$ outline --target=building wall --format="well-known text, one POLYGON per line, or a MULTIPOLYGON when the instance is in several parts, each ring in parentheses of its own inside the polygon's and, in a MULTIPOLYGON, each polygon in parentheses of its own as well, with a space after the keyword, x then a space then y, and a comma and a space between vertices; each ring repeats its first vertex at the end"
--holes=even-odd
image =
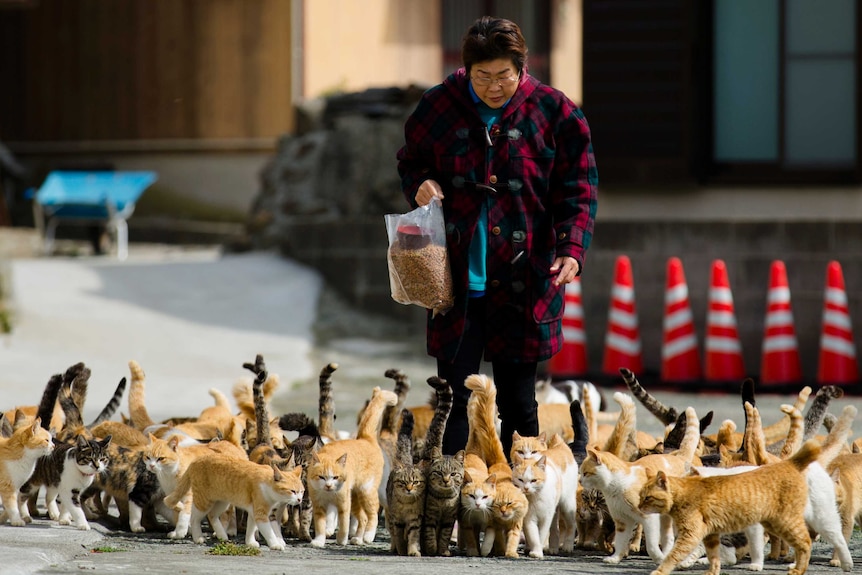
POLYGON ((405 87, 411 84, 432 86, 442 79, 442 52, 440 40, 440 6, 438 0, 305 0, 302 4, 304 22, 303 31, 303 84, 301 95, 305 98, 314 98, 340 91, 346 92, 361 91, 368 88, 392 86, 405 87))

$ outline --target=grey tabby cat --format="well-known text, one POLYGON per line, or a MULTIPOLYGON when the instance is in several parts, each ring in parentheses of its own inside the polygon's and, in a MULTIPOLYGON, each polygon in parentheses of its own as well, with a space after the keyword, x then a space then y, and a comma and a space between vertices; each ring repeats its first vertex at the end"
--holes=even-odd
POLYGON ((428 556, 450 556, 449 543, 460 509, 460 492, 464 477, 464 464, 465 450, 460 450, 454 455, 442 455, 442 438, 446 423, 453 404, 453 392, 451 386, 444 380, 433 375, 426 381, 435 390, 437 399, 434 415, 427 433, 421 463, 425 465, 427 470, 426 494, 424 518, 422 533, 422 554, 428 556))
POLYGON ((90 526, 81 505, 81 493, 93 483, 95 476, 106 471, 109 463, 107 448, 111 441, 110 435, 101 440, 89 439, 79 435, 74 444, 58 444, 50 454, 39 458, 31 478, 21 487, 19 499, 23 519, 29 523, 31 518, 26 501, 37 494, 41 486, 45 486, 45 499, 49 517, 58 521, 60 525, 73 525, 80 530, 89 530, 90 526), (57 498, 61 504, 58 508, 57 498))
POLYGON ((398 555, 420 557, 421 553, 420 539, 424 512, 426 487, 425 469, 423 465, 414 465, 412 451, 412 438, 414 423, 412 412, 407 409, 402 409, 395 456, 386 486, 387 501, 386 516, 386 526, 389 531, 391 540, 391 550, 398 555))

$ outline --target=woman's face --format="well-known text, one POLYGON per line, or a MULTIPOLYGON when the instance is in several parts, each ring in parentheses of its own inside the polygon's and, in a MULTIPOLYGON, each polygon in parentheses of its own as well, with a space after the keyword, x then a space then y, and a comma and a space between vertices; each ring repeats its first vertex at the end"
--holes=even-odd
POLYGON ((493 60, 477 63, 472 66, 470 74, 472 86, 475 92, 482 101, 491 108, 500 108, 510 99, 518 88, 519 72, 511 60, 503 58, 493 60))

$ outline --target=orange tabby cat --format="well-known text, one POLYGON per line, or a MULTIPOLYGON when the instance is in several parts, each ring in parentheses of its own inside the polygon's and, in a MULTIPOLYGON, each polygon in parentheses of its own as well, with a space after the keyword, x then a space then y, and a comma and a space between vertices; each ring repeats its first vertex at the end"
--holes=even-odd
POLYGON ((474 374, 466 377, 465 386, 472 391, 469 401, 476 401, 476 416, 482 423, 476 438, 478 445, 476 449, 482 453, 482 458, 487 466, 489 476, 495 476, 495 489, 491 517, 491 529, 487 529, 481 548, 482 555, 487 556, 494 550, 501 552, 507 557, 514 558, 518 557, 518 546, 523 528, 523 522, 528 509, 528 503, 525 495, 512 483, 512 471, 503 451, 502 444, 496 431, 496 400, 497 390, 495 384, 487 375, 474 374))
MULTIPOLYGON (((8 519, 13 526, 24 526, 26 521, 22 518, 19 508, 19 501, 20 489, 32 474, 40 457, 50 454, 53 448, 53 441, 50 433, 41 427, 41 418, 37 418, 30 424, 24 424, 17 427, 10 438, 0 438, 0 496, 5 510, 0 518, 0 525, 8 519)), ((20 420, 23 414, 16 411, 15 420, 20 420)))
POLYGON ((300 477, 302 469, 298 467, 292 472, 282 472, 275 466, 260 465, 237 457, 221 454, 214 454, 192 461, 181 477, 175 490, 164 499, 165 504, 178 512, 182 510, 181 500, 191 490, 193 499, 190 523, 192 538, 197 543, 205 543, 201 527, 202 518, 208 517, 218 540, 228 540, 228 535, 220 519, 221 514, 231 505, 246 510, 249 516, 245 539, 247 545, 260 547, 255 536, 259 529, 270 549, 283 550, 285 545, 278 526, 274 527, 270 519, 271 512, 280 504, 299 505, 305 492, 300 477))
POLYGON ((382 451, 378 443, 378 433, 385 407, 396 405, 398 398, 394 392, 375 387, 357 431, 356 438, 332 441, 313 454, 307 473, 308 487, 313 509, 315 535, 311 543, 315 547, 325 546, 327 512, 331 507, 337 512, 337 527, 336 542, 340 545, 348 544, 351 516, 357 520, 355 536, 349 540, 351 544, 371 543, 376 535, 379 507, 378 488, 382 480, 384 463, 382 451))
MULTIPOLYGON (((845 453, 835 457, 828 465, 827 469, 835 484, 836 498, 843 532, 845 540, 849 542, 853 532, 854 524, 858 522, 862 523, 862 453, 845 453)), ((837 561, 837 557, 833 554, 832 565, 837 561)))
POLYGON ((677 534, 673 547, 656 570, 650 575, 667 575, 703 541, 706 547, 709 561, 708 575, 718 575, 721 566, 719 552, 720 534, 737 532, 755 523, 762 523, 767 530, 783 538, 794 548, 796 564, 788 570, 788 575, 804 575, 810 559, 811 541, 804 518, 808 489, 804 471, 822 452, 818 441, 810 440, 788 460, 766 465, 743 474, 707 477, 673 477, 661 470, 642 486, 638 508, 642 513, 668 515, 673 518, 677 534))
POLYGON ((603 561, 614 564, 618 563, 629 553, 629 545, 637 525, 642 524, 647 553, 654 561, 661 562, 672 538, 670 520, 653 515, 641 513, 637 508, 638 494, 649 477, 660 470, 678 476, 684 475, 692 461, 700 440, 699 421, 693 408, 686 409, 686 430, 679 450, 669 454, 654 454, 645 456, 633 462, 627 462, 612 454, 588 448, 588 455, 580 467, 581 485, 586 489, 596 489, 601 490, 615 524, 614 553, 603 561))

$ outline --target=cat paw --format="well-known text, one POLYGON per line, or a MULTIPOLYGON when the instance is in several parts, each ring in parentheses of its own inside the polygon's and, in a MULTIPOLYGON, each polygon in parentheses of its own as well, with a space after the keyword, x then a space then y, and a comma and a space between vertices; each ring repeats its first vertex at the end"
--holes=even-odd
POLYGON ((285 550, 286 546, 284 542, 280 542, 278 541, 269 546, 270 549, 275 550, 281 551, 285 550))
POLYGON ((81 524, 77 524, 76 527, 79 530, 84 531, 88 531, 92 529, 88 523, 83 523, 81 524))
POLYGON ((136 533, 141 533, 145 532, 145 528, 142 526, 134 526, 130 528, 131 532, 136 533))
POLYGON ((543 552, 540 550, 533 550, 529 551, 528 556, 532 558, 541 559, 543 558, 543 552))
POLYGON ((751 563, 745 566, 744 567, 744 568, 750 571, 762 571, 764 567, 765 566, 761 563, 751 563))
POLYGON ((65 526, 66 525, 71 525, 71 523, 72 523, 70 518, 61 518, 58 520, 58 524, 61 525, 65 526))
POLYGON ((362 538, 358 537, 353 537, 349 539, 349 544, 352 545, 361 545, 364 543, 363 542, 362 538))
POLYGON ((170 531, 168 534, 168 538, 173 540, 177 540, 184 539, 187 534, 188 533, 184 531, 182 532, 175 530, 174 531, 170 531))
POLYGON ((18 527, 22 527, 26 525, 26 522, 22 519, 19 519, 15 520, 10 520, 10 525, 18 527))
POLYGON ((206 538, 203 536, 202 536, 195 539, 194 540, 195 543, 199 544, 203 544, 206 542, 206 538))
POLYGON ((325 547, 325 538, 323 537, 317 537, 313 539, 312 539, 310 543, 312 547, 319 548, 321 549, 325 547))
POLYGON ((417 550, 411 550, 413 551, 408 551, 408 556, 415 557, 421 557, 421 552, 417 550))
POLYGON ((611 564, 619 564, 621 560, 621 557, 615 556, 611 555, 613 556, 606 557, 602 560, 606 563, 611 564))

